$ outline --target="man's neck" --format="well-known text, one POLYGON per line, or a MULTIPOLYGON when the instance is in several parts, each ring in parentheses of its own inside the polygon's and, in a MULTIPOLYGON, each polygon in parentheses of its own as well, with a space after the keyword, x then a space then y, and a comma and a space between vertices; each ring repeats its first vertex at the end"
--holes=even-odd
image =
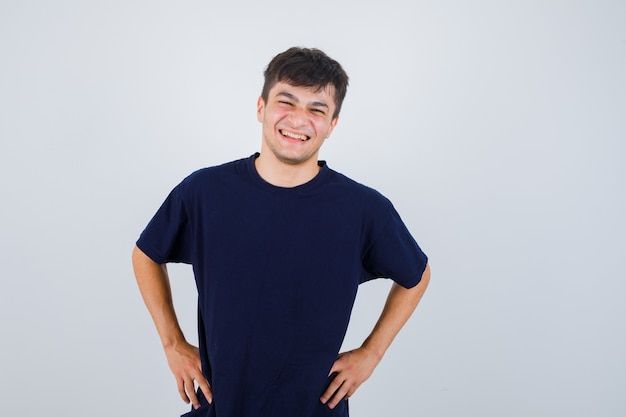
POLYGON ((271 184, 278 187, 291 188, 301 185, 313 179, 319 173, 320 169, 316 158, 312 158, 305 162, 298 164, 291 164, 278 160, 269 152, 263 152, 255 160, 255 168, 262 179, 271 184))

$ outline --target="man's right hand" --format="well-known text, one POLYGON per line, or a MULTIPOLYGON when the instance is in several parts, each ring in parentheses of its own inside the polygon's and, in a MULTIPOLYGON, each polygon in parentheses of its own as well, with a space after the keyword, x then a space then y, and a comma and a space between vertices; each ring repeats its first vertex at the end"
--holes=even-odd
POLYGON ((174 346, 165 348, 168 363, 170 368, 176 379, 179 393, 185 403, 191 402, 195 410, 200 407, 200 402, 196 394, 194 382, 195 381, 209 403, 212 402, 213 396, 208 382, 202 373, 198 348, 186 342, 179 342, 174 346))

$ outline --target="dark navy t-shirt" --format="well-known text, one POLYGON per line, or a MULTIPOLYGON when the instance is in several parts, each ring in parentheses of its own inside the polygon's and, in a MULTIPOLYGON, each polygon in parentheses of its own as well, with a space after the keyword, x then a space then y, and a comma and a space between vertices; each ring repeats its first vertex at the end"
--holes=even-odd
POLYGON ((320 403, 319 398, 328 384, 328 374, 342 344, 358 286, 362 282, 379 277, 390 278, 405 287, 413 287, 420 281, 428 260, 408 231, 390 202, 376 191, 355 182, 320 162, 320 172, 311 181, 293 188, 276 187, 264 181, 253 166, 257 154, 251 157, 194 172, 173 190, 139 238, 137 246, 156 263, 183 262, 193 266, 199 297, 199 340, 203 371, 214 392, 213 405, 205 405, 189 415, 227 417, 293 417, 348 416, 346 402, 332 410, 320 403))

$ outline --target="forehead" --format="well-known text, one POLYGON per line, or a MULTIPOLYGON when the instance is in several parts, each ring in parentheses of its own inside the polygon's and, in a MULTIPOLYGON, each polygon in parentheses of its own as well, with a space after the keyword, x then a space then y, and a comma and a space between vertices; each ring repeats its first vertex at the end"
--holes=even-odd
POLYGON ((269 90, 269 96, 272 97, 279 95, 287 94, 294 97, 297 100, 304 103, 311 102, 320 102, 334 107, 334 101, 335 87, 331 84, 322 87, 318 86, 311 87, 303 86, 297 86, 284 82, 278 82, 269 90))

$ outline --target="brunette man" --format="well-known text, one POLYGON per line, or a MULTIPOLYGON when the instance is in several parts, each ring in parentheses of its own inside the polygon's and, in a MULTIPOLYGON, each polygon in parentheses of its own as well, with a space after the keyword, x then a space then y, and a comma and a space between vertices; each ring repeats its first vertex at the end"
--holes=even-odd
POLYGON ((427 259, 388 200, 376 191, 360 184, 329 168, 318 156, 319 149, 335 128, 349 79, 339 64, 317 49, 292 48, 274 57, 265 71, 265 84, 256 110, 262 126, 261 152, 240 160, 199 170, 183 180, 171 193, 141 235, 132 256, 139 288, 155 323, 182 399, 194 405, 188 416, 247 417, 291 417, 348 416, 348 400, 373 371, 400 329, 415 309, 426 288, 430 276, 427 259), (339 354, 359 283, 382 276, 394 280, 380 319, 360 348, 339 354), (166 266, 168 262, 192 263, 198 290, 199 349, 187 343, 174 313, 166 266))

